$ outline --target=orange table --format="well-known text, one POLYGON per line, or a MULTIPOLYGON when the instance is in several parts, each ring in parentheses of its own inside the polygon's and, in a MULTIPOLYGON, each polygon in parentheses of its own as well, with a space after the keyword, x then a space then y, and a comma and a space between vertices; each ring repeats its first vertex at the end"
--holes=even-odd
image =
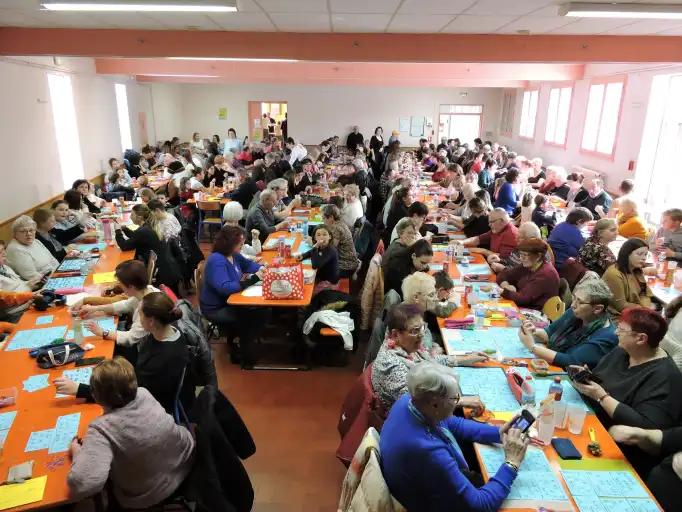
MULTIPOLYGON (((304 294, 302 299, 288 300, 269 300, 262 297, 252 297, 244 296, 243 293, 234 293, 228 297, 227 303, 231 305, 242 306, 284 307, 305 307, 310 305, 313 293, 314 283, 309 284, 304 284, 304 294)), ((302 235, 299 233, 291 233, 284 231, 278 231, 269 236, 264 246, 274 239, 281 238, 295 237, 295 241, 292 246, 292 253, 296 252, 302 240, 302 235)), ((263 263, 270 263, 277 255, 277 250, 263 250, 261 257, 263 263)))
MULTIPOLYGON (((74 368, 74 364, 50 370, 41 370, 28 354, 28 350, 0 351, 0 364, 4 370, 0 373, 0 388, 15 386, 19 392, 16 405, 2 408, 0 412, 17 411, 0 459, 0 479, 5 480, 9 467, 30 460, 34 460, 33 477, 48 475, 43 501, 7 510, 29 510, 57 505, 68 501, 69 495, 66 478, 70 468, 70 459, 67 451, 49 455, 46 450, 23 452, 30 434, 35 431, 54 428, 56 420, 59 416, 77 412, 81 413, 78 435, 82 437, 86 432, 88 424, 102 413, 101 407, 95 404, 87 404, 72 397, 55 399, 55 388, 51 386, 31 393, 24 391, 22 381, 33 375, 48 373, 50 382, 62 374, 63 370, 74 368), (60 460, 64 462, 56 467, 49 463, 60 460)), ((22 317, 17 326, 17 330, 48 326, 35 326, 36 317, 44 315, 54 315, 54 320, 49 326, 65 325, 71 327, 72 319, 66 306, 50 308, 43 313, 30 308, 22 317)), ((133 252, 122 252, 114 245, 103 250, 97 263, 93 268, 93 272, 112 272, 119 262, 133 258, 133 252)), ((87 353, 87 357, 105 356, 112 357, 114 342, 90 337, 85 340, 96 347, 87 353)), ((86 280, 86 292, 99 296, 101 287, 92 283, 92 271, 86 280)))
MULTIPOLYGON (((610 459, 623 461, 645 489, 646 487, 624 456, 620 449, 594 414, 587 414, 581 435, 571 434, 568 429, 560 430, 555 430, 555 436, 569 438, 584 458, 581 460, 587 463, 594 459, 610 459), (590 427, 594 428, 602 450, 602 457, 595 457, 586 450, 590 441, 588 431, 590 427)), ((577 510, 577 507, 561 476, 559 463, 560 459, 552 446, 542 448, 550 463, 552 469, 571 501, 571 505, 577 510)), ((462 319, 471 312, 468 305, 464 302, 461 307, 454 311, 450 318, 462 319)), ((486 482, 490 476, 486 471, 478 449, 479 444, 475 444, 477 458, 486 482)), ((496 367, 507 368, 508 366, 492 360, 485 363, 476 364, 479 367, 496 367)), ((454 278, 459 278, 460 274, 456 264, 451 263, 449 267, 449 274, 454 278)), ((434 255, 434 262, 445 261, 445 254, 437 251, 434 255)), ((472 263, 481 263, 485 261, 481 254, 472 254, 473 258, 472 263)), ((494 321, 493 326, 506 326, 506 321, 494 321)), ((503 508, 502 510, 526 510, 535 512, 536 509, 503 508)), ((550 372, 561 371, 561 368, 549 365, 550 372)), ((439 318, 438 323, 442 330, 444 327, 445 319, 439 318)), ((513 304, 513 302, 501 300, 501 303, 513 304)), ((493 420, 494 423, 503 423, 498 420, 493 420)), ((648 489, 647 490, 651 498, 655 500, 648 489)), ((494 281, 494 274, 489 280, 494 281)))

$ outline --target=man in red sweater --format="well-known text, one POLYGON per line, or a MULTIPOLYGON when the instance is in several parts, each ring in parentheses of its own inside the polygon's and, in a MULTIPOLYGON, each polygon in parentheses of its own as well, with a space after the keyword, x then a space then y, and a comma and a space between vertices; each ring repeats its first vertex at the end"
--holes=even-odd
POLYGON ((518 245, 518 230, 513 224, 507 212, 501 208, 495 208, 489 215, 489 221, 490 231, 478 236, 465 239, 460 243, 465 247, 470 247, 472 253, 477 252, 483 254, 486 258, 493 254, 499 255, 500 259, 506 259, 518 245), (490 249, 479 247, 486 246, 490 249))

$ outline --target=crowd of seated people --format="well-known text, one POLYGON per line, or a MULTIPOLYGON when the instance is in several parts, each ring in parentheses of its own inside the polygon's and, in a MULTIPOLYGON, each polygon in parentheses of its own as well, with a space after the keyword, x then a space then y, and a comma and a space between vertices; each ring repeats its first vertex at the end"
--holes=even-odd
MULTIPOLYGON (((115 341, 117 354, 126 357, 102 364, 88 387, 59 378, 59 392, 98 402, 105 410, 100 426, 71 447, 75 461, 69 481, 75 497, 101 487, 105 469, 123 506, 143 507, 166 497, 185 476, 194 446, 165 414, 173 412, 179 378, 193 356, 180 312, 163 288, 182 296, 183 281, 197 265, 187 263, 189 233, 198 238, 195 194, 210 192, 230 200, 219 213, 223 225, 213 232, 197 300, 201 316, 230 334, 230 359, 248 369, 256 363, 256 341, 274 315, 268 307, 230 306, 227 300, 263 278, 263 266, 256 259, 269 235, 287 227, 294 210, 313 197, 312 190, 323 186, 332 196, 320 209, 322 223, 310 232, 310 250, 294 255, 317 269, 315 294, 349 278, 359 293, 366 266, 357 238, 367 222, 375 245, 383 245, 376 296, 385 312, 372 335, 377 344, 368 351, 372 386, 389 414, 381 434, 382 470, 391 493, 409 509, 461 505, 475 511, 499 507, 518 472, 528 440, 508 424, 499 429, 451 416, 455 409, 486 407, 477 397, 461 397, 456 367, 486 361, 487 354, 445 355, 437 319, 450 316, 460 304, 453 296, 454 283, 445 271, 431 272, 438 231, 444 223, 463 233, 464 239, 452 242, 486 258, 504 299, 540 312, 550 299, 563 298, 567 310, 542 330, 524 321, 518 338, 534 356, 560 368, 587 365, 598 379, 577 387, 654 490, 662 479, 679 476, 666 460, 675 458, 682 418, 678 397, 682 386, 682 314, 677 300, 661 315, 663 304, 654 297, 648 278, 656 273, 648 258, 652 250, 658 258, 682 261, 682 209, 665 210, 657 232, 643 220, 641 205, 628 179, 618 188, 621 196, 613 200, 599 177, 590 179, 535 158, 529 159, 491 141, 475 140, 473 145, 447 138, 437 147, 423 139, 413 156, 425 171, 432 171, 436 194, 445 197, 433 212, 402 168, 406 156, 395 133, 386 142, 380 126, 368 142, 355 127, 343 151, 336 136, 308 148, 291 136, 281 139, 267 135, 259 144, 238 137, 232 128, 226 138, 201 139, 196 132, 188 144, 175 139, 124 158, 111 158, 104 188, 98 191, 87 181, 78 179, 59 201, 13 221, 11 242, 0 245, 0 319, 16 323, 52 272, 100 229, 97 219, 107 201, 121 197, 136 201, 129 218, 134 226, 113 223, 116 246, 132 255, 115 269, 118 296, 85 298, 73 307, 94 334, 115 341), (145 464, 129 475, 116 469, 132 457, 144 457, 149 445, 142 442, 124 446, 131 455, 119 455, 121 431, 141 413, 159 419, 157 441, 172 447, 174 465, 168 465, 167 486, 154 484, 145 464), (503 443, 507 461, 486 484, 461 456, 456 444, 469 441, 503 443), (102 315, 129 316, 129 328, 107 332, 91 320, 102 315), (582 267, 582 280, 562 297, 562 276, 582 267), (347 154, 343 175, 332 175, 323 165, 347 154), (169 181, 164 187, 152 187, 151 172, 169 181), (156 260, 156 273, 148 276, 150 258, 156 260), (617 237, 622 242, 617 250, 610 249, 617 237)), ((191 405, 196 379, 191 375, 181 393, 182 401, 191 405)), ((138 425, 137 437, 143 441, 151 433, 138 425)))

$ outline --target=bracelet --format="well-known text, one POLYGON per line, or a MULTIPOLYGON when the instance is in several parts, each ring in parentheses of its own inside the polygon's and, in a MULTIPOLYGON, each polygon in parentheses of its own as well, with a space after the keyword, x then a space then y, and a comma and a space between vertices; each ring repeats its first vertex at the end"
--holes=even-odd
POLYGON ((519 467, 511 462, 509 461, 505 461, 504 464, 508 466, 516 472, 518 473, 519 469, 519 467))
POLYGON ((605 399, 611 395, 608 393, 606 393, 599 398, 597 400, 598 403, 601 404, 601 402, 605 399))

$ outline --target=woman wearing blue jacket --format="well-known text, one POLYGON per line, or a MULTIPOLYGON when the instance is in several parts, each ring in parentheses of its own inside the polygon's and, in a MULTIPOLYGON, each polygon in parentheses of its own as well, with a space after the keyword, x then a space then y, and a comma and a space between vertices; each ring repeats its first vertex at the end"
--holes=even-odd
POLYGON ((518 207, 519 199, 515 186, 518 176, 518 172, 514 167, 505 174, 505 181, 500 188, 496 199, 494 205, 496 207, 505 209, 509 215, 513 216, 515 211, 518 207))
POLYGON ((245 240, 244 230, 239 226, 225 225, 215 237, 213 251, 205 262, 203 284, 200 297, 200 312, 210 321, 220 325, 227 325, 235 331, 239 339, 239 351, 234 343, 231 350, 231 358, 234 363, 241 359, 242 367, 251 367, 254 363, 252 352, 253 341, 267 323, 270 313, 269 308, 261 307, 230 306, 226 303, 230 295, 237 293, 259 281, 262 274, 262 265, 243 257, 240 252, 245 240))
POLYGON ((412 367, 408 379, 409 394, 405 394, 393 405, 381 432, 380 447, 382 473, 391 493, 407 510, 427 512, 474 511, 497 511, 508 495, 525 455, 529 440, 519 429, 511 428, 512 421, 500 427, 484 424, 452 415, 461 395, 457 379, 450 369, 428 362, 423 362, 412 367), (486 443, 502 443, 504 451, 504 462, 483 486, 478 487, 470 480, 480 480, 481 476, 470 470, 458 445, 458 440, 486 443))

